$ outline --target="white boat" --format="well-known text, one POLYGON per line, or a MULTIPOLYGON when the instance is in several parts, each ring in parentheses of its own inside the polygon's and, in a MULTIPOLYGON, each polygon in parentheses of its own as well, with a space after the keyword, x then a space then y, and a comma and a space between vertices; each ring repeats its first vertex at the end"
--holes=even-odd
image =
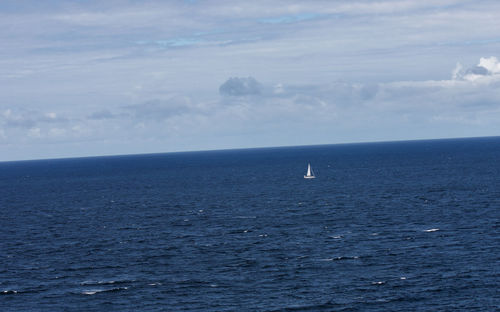
POLYGON ((308 163, 307 174, 305 175, 304 176, 305 179, 311 179, 315 178, 315 176, 310 164, 311 163, 308 163))

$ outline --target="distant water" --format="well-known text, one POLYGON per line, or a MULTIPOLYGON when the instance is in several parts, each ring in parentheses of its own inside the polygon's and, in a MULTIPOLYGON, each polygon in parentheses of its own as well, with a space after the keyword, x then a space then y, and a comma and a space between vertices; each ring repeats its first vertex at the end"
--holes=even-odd
POLYGON ((494 311, 500 308, 500 138, 467 139, 279 148, 15 162, 0 163, 0 311, 494 311), (310 181, 303 178, 309 161, 318 177, 310 181))

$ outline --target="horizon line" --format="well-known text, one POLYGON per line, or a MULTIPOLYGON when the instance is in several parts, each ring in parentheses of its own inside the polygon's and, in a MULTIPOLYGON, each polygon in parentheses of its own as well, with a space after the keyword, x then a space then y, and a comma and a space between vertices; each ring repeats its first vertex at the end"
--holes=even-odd
POLYGON ((473 139, 500 138, 500 136, 472 136, 470 137, 452 137, 436 138, 406 139, 386 140, 364 141, 348 142, 328 143, 324 143, 305 145, 290 145, 266 146, 246 147, 224 148, 184 150, 178 151, 163 152, 141 153, 119 154, 88 155, 84 156, 56 157, 26 159, 10 160, 0 160, 0 164, 4 163, 19 162, 42 161, 73 159, 96 158, 119 157, 149 155, 160 155, 171 154, 192 153, 215 152, 229 151, 248 150, 271 149, 303 147, 315 147, 337 145, 375 144, 380 143, 395 143, 410 142, 429 141, 473 139))

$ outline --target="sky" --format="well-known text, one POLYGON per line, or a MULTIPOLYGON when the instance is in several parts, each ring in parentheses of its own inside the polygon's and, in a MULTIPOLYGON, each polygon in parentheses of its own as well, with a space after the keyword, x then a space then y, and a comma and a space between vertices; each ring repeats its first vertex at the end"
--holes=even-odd
POLYGON ((500 136, 500 1, 463 0, 293 1, 183 1, 1 0, 0 8, 0 161, 53 158, 222 149, 484 136, 500 136))

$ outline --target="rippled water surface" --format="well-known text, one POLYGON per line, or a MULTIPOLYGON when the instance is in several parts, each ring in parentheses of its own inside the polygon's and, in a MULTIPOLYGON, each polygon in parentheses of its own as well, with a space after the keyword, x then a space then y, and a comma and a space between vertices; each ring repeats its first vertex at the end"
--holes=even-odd
POLYGON ((499 308, 500 260, 500 138, 472 139, 340 145, 109 157, 0 163, 0 311, 418 311, 493 311, 499 308), (318 177, 310 181, 303 178, 309 161, 318 177))

